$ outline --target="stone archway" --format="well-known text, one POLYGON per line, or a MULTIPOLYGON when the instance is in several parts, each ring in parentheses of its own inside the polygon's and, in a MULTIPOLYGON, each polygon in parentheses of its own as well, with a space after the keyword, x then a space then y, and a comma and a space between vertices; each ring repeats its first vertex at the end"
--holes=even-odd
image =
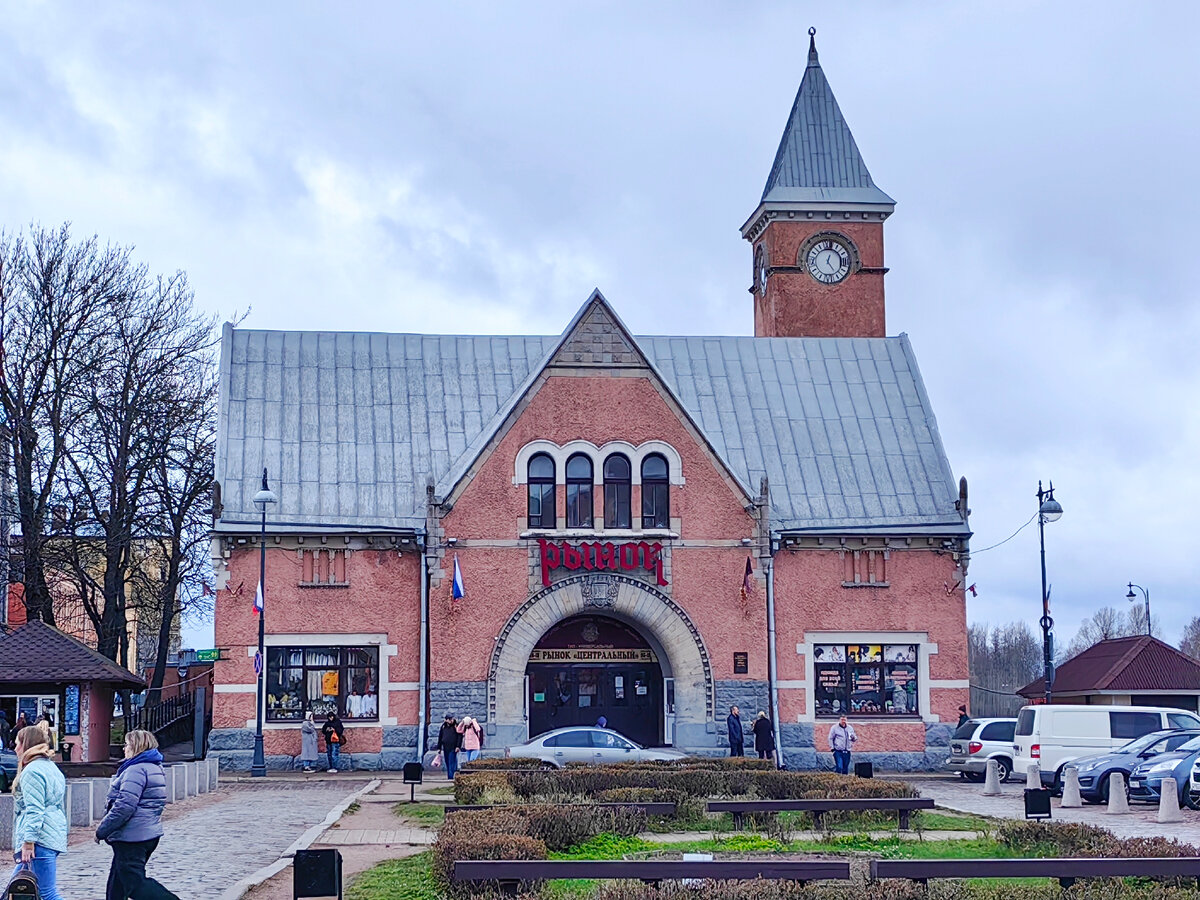
POLYGON ((519 743, 528 739, 524 692, 525 674, 531 652, 541 637, 555 624, 574 615, 599 614, 619 619, 639 629, 665 654, 675 685, 675 746, 696 747, 713 744, 714 685, 709 657, 698 629, 679 605, 650 584, 617 574, 571 576, 534 594, 513 613, 498 636, 489 667, 488 686, 488 722, 495 726, 495 743, 519 743))

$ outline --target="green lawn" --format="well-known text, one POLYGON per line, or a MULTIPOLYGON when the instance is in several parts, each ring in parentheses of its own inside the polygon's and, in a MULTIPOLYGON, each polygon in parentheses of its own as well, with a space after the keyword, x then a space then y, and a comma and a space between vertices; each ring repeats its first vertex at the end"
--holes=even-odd
POLYGON ((432 826, 441 825, 444 819, 445 811, 445 805, 438 803, 412 803, 403 802, 392 805, 392 813, 401 818, 409 820, 417 824, 432 826))
POLYGON ((363 873, 354 880, 346 894, 347 900, 442 900, 443 896, 434 879, 431 869, 431 853, 427 851, 411 857, 384 862, 363 873))
MULTIPOLYGON (((915 830, 938 831, 986 832, 998 826, 996 821, 976 816, 945 811, 915 811, 911 816, 911 828, 915 830)), ((897 814, 866 812, 829 816, 822 830, 834 833, 874 831, 898 831, 898 818, 897 814)), ((682 821, 666 817, 653 817, 649 826, 650 831, 659 833, 694 832, 706 834, 734 832, 732 814, 723 813, 699 819, 682 821)), ((809 813, 786 811, 775 815, 775 826, 768 825, 766 816, 758 829, 748 823, 747 830, 774 831, 814 831, 809 813)))

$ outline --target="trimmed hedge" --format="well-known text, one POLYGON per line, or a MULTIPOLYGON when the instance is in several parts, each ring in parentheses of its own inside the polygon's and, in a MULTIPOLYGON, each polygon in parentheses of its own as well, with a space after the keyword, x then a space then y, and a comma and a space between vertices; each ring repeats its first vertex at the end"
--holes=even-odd
POLYGON ((797 772, 737 766, 720 767, 704 765, 677 767, 673 766, 620 764, 609 766, 589 766, 556 770, 513 770, 467 773, 455 779, 455 802, 465 805, 481 803, 488 794, 499 795, 509 792, 522 801, 555 800, 578 796, 595 797, 612 790, 625 789, 668 791, 680 797, 699 799, 730 797, 755 797, 764 799, 864 798, 917 796, 917 791, 905 782, 856 778, 821 772, 797 772))
POLYGON ((626 881, 600 883, 591 900, 1195 900, 1195 889, 1156 884, 1146 885, 1128 885, 1116 880, 1082 881, 1071 888, 1061 890, 1057 885, 1013 882, 985 885, 953 880, 933 880, 927 889, 909 881, 889 880, 871 883, 842 882, 801 885, 795 882, 759 880, 755 881, 706 881, 696 888, 668 882, 657 887, 626 881))
POLYGON ((606 833, 621 836, 633 836, 646 829, 647 815, 633 807, 611 808, 584 805, 516 804, 486 810, 464 811, 448 814, 437 838, 468 839, 473 835, 490 834, 523 835, 543 841, 550 851, 566 850, 599 834, 606 833))
MULTIPOLYGON (((655 760, 607 764, 606 768, 639 769, 653 768, 674 770, 699 768, 724 771, 729 770, 765 771, 776 769, 772 761, 749 757, 686 757, 676 760, 655 760)), ((461 764, 459 772, 510 770, 536 770, 554 767, 538 759, 517 757, 488 757, 461 764)), ((595 764, 579 761, 573 761, 566 764, 566 769, 593 768, 595 764)))
POLYGON ((1031 821, 1009 820, 1000 825, 998 836, 1000 841, 1016 853, 1034 856, 1097 857, 1135 858, 1140 857, 1187 857, 1200 855, 1200 848, 1181 842, 1174 838, 1160 837, 1120 839, 1106 829, 1082 823, 1050 823, 1031 821))
MULTIPOLYGON (((499 883, 477 882, 457 882, 452 879, 454 862, 458 860, 534 860, 547 858, 547 849, 544 842, 524 835, 497 833, 475 833, 467 834, 462 830, 451 836, 440 832, 432 848, 432 869, 435 877, 440 883, 447 895, 454 897, 467 897, 476 896, 485 891, 499 890, 499 883)), ((535 883, 521 885, 525 890, 535 890, 540 886, 535 883)))

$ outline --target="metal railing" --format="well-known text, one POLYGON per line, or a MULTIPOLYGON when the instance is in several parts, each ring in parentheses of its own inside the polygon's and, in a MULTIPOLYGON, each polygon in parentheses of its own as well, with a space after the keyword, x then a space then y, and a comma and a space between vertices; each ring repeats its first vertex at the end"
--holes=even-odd
POLYGON ((188 739, 192 732, 195 709, 194 694, 190 693, 184 696, 167 699, 153 706, 147 705, 134 712, 131 718, 131 728, 153 732, 159 740, 160 744, 167 744, 188 739))

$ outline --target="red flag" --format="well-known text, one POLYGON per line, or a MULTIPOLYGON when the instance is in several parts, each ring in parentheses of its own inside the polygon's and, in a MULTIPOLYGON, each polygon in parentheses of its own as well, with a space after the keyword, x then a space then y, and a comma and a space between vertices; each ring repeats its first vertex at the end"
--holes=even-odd
POLYGON ((740 594, 742 603, 748 603, 750 598, 756 594, 756 587, 753 576, 753 570, 751 560, 748 556, 746 563, 745 572, 740 594))

